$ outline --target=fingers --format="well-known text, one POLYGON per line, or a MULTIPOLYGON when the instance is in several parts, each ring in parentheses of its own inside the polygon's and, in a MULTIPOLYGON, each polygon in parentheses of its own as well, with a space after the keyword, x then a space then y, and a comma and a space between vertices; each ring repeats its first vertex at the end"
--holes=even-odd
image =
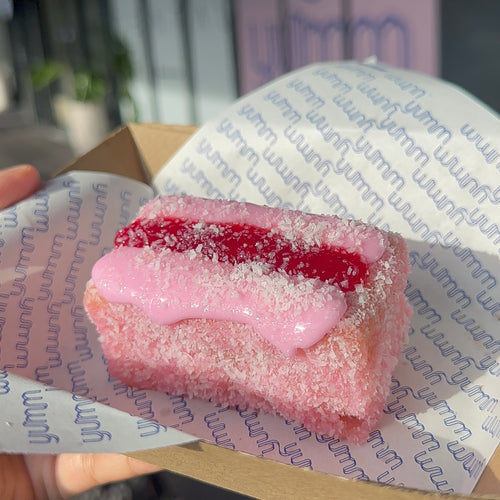
POLYGON ((161 470, 157 467, 123 455, 122 454, 62 454, 57 457, 55 465, 55 476, 58 489, 61 494, 67 498, 88 490, 96 486, 120 480, 128 479, 139 475, 156 472, 161 470))
POLYGON ((38 188, 40 184, 40 177, 36 168, 30 165, 21 165, 14 167, 3 170, 0 170, 0 210, 20 201, 34 193, 38 188))
POLYGON ((0 498, 3 500, 13 500, 22 498, 29 500, 35 498, 33 487, 29 474, 24 463, 23 455, 0 454, 0 498))

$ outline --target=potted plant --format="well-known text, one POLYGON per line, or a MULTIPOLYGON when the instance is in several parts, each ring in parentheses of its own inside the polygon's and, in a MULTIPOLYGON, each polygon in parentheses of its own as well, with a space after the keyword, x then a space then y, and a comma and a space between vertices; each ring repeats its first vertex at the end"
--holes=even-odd
MULTIPOLYGON (((99 143, 108 134, 110 127, 110 122, 107 111, 105 98, 110 91, 111 83, 90 68, 74 67, 64 61, 50 59, 32 69, 31 74, 32 85, 35 91, 46 87, 57 81, 59 89, 52 101, 56 121, 67 131, 68 140, 75 154, 80 155, 99 143)), ((120 40, 114 38, 112 46, 111 70, 116 79, 118 97, 122 114, 126 114, 126 120, 135 120, 137 116, 136 108, 128 90, 128 84, 133 74, 128 50, 120 40)))
POLYGON ((70 146, 76 155, 80 155, 99 143, 109 132, 109 121, 104 99, 107 91, 107 86, 105 80, 89 70, 72 68, 62 62, 55 60, 49 60, 31 70, 31 80, 35 91, 45 87, 57 81, 60 83, 59 90, 53 99, 52 103, 56 121, 66 130, 70 146))

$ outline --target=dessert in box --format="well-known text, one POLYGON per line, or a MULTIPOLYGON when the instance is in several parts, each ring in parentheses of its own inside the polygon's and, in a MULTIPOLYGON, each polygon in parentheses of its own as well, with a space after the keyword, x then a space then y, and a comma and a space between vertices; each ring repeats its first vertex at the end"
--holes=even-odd
MULTIPOLYGON (((441 498, 441 493, 420 490, 426 489, 426 483, 417 486, 418 490, 377 484, 370 481, 353 481, 331 474, 283 463, 267 455, 267 460, 246 451, 241 452, 226 448, 203 439, 193 444, 172 446, 129 452, 130 456, 147 461, 180 474, 259 498, 290 498, 301 497, 330 498, 334 496, 345 498, 402 499, 414 500, 418 498, 441 498)), ((109 137, 105 142, 69 166, 66 170, 96 170, 125 175, 138 181, 149 182, 182 144, 189 138, 197 128, 156 124, 129 124, 109 137)), ((474 490, 473 498, 482 495, 496 496, 500 486, 500 469, 499 454, 495 452, 474 490)), ((371 453, 376 463, 375 453, 381 448, 374 448, 371 453)), ((344 460, 345 454, 333 458, 338 461, 344 460)), ((298 446, 303 447, 298 435, 295 439, 298 446)), ((421 468, 415 467, 415 478, 421 468)), ((446 446, 441 447, 446 454, 446 446)), ((380 461, 386 460, 385 455, 380 461)), ((459 462, 457 467, 462 470, 459 462)), ((409 429, 410 434, 415 429, 409 429)))
POLYGON ((110 373, 128 384, 276 413, 304 424, 309 430, 360 442, 367 437, 381 415, 393 372, 409 325, 410 309, 403 294, 409 269, 406 245, 402 237, 356 221, 242 203, 182 196, 157 198, 143 207, 134 221, 116 235, 115 248, 96 263, 85 296, 85 305, 100 334, 110 373))

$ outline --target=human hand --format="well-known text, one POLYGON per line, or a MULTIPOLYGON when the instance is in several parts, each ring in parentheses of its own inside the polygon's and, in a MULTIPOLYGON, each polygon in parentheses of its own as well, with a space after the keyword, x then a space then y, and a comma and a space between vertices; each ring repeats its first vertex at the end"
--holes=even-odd
POLYGON ((40 177, 36 168, 30 165, 20 165, 18 166, 9 168, 4 170, 0 170, 0 210, 20 201, 34 193, 40 185, 40 177))
POLYGON ((111 454, 102 454, 18 455, 0 454, 0 499, 5 500, 57 500, 69 498, 101 485, 159 471, 157 467, 123 455, 111 454))
MULTIPOLYGON (((158 471, 158 467, 118 454, 91 454, 27 455, 0 454, 0 500, 60 499, 69 498, 100 485, 158 471)), ((0 209, 3 209, 33 194, 40 185, 39 172, 31 165, 22 165, 0 171, 0 209)))

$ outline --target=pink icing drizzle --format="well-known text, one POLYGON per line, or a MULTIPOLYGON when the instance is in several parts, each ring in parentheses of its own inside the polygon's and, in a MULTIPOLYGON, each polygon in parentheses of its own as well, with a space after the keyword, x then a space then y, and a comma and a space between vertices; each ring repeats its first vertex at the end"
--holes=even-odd
MULTIPOLYGON (((167 250, 156 251, 150 248, 119 247, 99 260, 94 267, 92 277, 97 290, 109 302, 135 304, 157 324, 171 324, 190 318, 212 319, 247 323, 257 332, 285 354, 291 356, 299 348, 306 348, 315 344, 340 321, 346 309, 344 294, 337 287, 317 279, 289 276, 279 271, 268 272, 258 262, 240 263, 235 266, 200 256, 196 251, 178 252, 167 250)), ((214 218, 221 223, 245 223, 291 233, 291 237, 318 238, 324 243, 356 253, 368 265, 380 258, 386 247, 385 235, 374 227, 333 217, 272 209, 251 204, 177 196, 170 196, 153 200, 141 209, 137 219, 160 219, 164 217, 178 217, 182 219, 203 220, 208 223, 214 218)))
POLYGON ((289 357, 299 348, 306 348, 315 344, 333 327, 339 322, 346 309, 345 297, 335 286, 327 285, 317 280, 295 280, 280 273, 262 274, 256 264, 235 266, 196 258, 189 254, 166 251, 159 254, 148 248, 142 249, 126 247, 119 247, 100 259, 94 267, 92 274, 93 281, 100 294, 109 302, 128 303, 140 307, 151 320, 159 324, 171 324, 189 318, 203 318, 248 323, 263 337, 289 357))

